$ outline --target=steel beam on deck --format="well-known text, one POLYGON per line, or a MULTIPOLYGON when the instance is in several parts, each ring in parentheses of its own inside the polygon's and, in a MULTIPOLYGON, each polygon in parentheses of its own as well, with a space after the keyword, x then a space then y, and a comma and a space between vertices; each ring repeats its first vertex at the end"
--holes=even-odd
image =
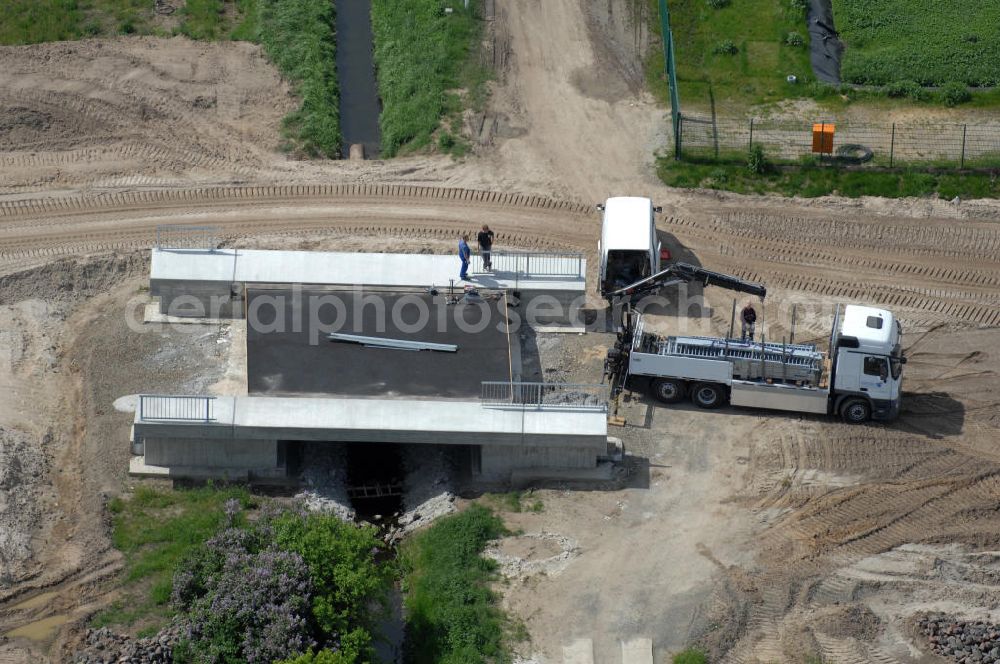
POLYGON ((396 349, 416 351, 425 350, 444 352, 457 352, 458 348, 457 344, 436 343, 412 340, 381 338, 377 337, 340 333, 330 333, 327 335, 330 340, 348 343, 356 343, 367 347, 396 349))

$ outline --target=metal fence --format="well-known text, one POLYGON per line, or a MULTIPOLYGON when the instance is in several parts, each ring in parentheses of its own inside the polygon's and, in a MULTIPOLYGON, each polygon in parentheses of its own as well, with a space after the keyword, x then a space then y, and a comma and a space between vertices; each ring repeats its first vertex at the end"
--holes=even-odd
POLYGON ((565 409, 606 411, 608 400, 608 386, 599 384, 585 384, 485 381, 482 383, 481 404, 485 407, 536 409, 565 409))
MULTIPOLYGON (((583 253, 573 252, 531 252, 499 250, 491 252, 492 272, 497 273, 510 273, 526 278, 552 276, 585 278, 585 261, 583 253)), ((485 273, 481 255, 472 255, 470 263, 470 270, 475 273, 485 273)))
POLYGON ((215 397, 207 396, 144 395, 139 396, 139 421, 171 421, 194 422, 211 422, 216 420, 215 411, 215 397))
MULTIPOLYGON (((827 120, 834 128, 833 154, 823 158, 848 163, 859 163, 887 167, 921 163, 964 168, 1000 166, 1000 124, 900 123, 864 123, 827 120)), ((793 161, 816 156, 812 151, 813 139, 813 122, 778 119, 707 117, 683 113, 674 139, 679 143, 680 158, 710 158, 744 157, 753 145, 761 146, 767 158, 777 161, 793 161)))
POLYGON ((219 228, 215 226, 169 225, 157 225, 156 230, 156 249, 191 249, 213 251, 218 247, 219 228))

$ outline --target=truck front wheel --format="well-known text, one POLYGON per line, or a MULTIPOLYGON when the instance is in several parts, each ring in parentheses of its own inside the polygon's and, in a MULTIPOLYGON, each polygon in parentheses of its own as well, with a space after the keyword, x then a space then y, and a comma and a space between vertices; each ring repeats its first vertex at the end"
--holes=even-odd
POLYGON ((658 400, 667 404, 672 404, 683 400, 686 394, 686 385, 684 381, 670 378, 660 378, 655 380, 651 384, 651 394, 658 400))
POLYGON ((844 422, 851 424, 860 424, 870 420, 871 408, 868 402, 863 399, 853 398, 844 402, 841 408, 841 417, 844 422))
POLYGON ((711 383, 698 383, 692 388, 691 395, 692 402, 700 408, 711 409, 721 407, 725 400, 725 392, 721 386, 711 383))

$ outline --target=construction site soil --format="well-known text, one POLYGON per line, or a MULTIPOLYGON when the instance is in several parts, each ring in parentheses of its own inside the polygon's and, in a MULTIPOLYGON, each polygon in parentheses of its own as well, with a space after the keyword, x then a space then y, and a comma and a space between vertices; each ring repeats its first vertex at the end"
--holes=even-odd
MULTIPOLYGON (((115 411, 114 400, 134 392, 228 391, 226 363, 234 345, 222 325, 137 332, 132 330, 157 224, 216 225, 226 246, 357 250, 450 252, 457 234, 489 223, 502 247, 586 251, 593 281, 600 221, 590 205, 612 192, 651 196, 666 210, 658 224, 676 257, 767 284, 769 295, 758 325, 770 340, 789 336, 790 304, 797 303, 796 341, 824 340, 836 302, 864 302, 892 307, 903 323, 906 356, 903 414, 895 424, 853 427, 818 417, 658 406, 639 394, 622 405, 628 425, 612 429, 633 456, 633 473, 626 489, 583 492, 557 487, 536 491, 544 510, 504 514, 510 528, 525 533, 493 551, 511 581, 498 587, 506 605, 528 628, 523 657, 557 664, 568 644, 590 638, 597 662, 619 662, 621 639, 652 638, 658 662, 693 641, 708 649, 714 661, 939 662, 916 622, 927 610, 969 620, 1000 620, 1000 447, 1000 207, 990 201, 785 199, 676 192, 657 185, 650 166, 652 151, 662 143, 663 111, 635 86, 600 87, 600 82, 632 81, 639 52, 627 2, 508 0, 498 14, 511 53, 494 87, 496 135, 463 162, 426 155, 387 162, 315 163, 294 161, 274 152, 288 91, 253 46, 142 38, 0 49, 0 635, 0 662, 64 661, 83 640, 88 617, 113 600, 122 557, 111 545, 105 500, 128 490, 128 414, 115 411), (611 53, 594 35, 619 45, 611 53)), ((597 381, 610 334, 535 335, 540 377, 584 382, 597 381)), ((722 334, 730 325, 731 295, 708 289, 697 317, 661 317, 662 329, 722 334)))

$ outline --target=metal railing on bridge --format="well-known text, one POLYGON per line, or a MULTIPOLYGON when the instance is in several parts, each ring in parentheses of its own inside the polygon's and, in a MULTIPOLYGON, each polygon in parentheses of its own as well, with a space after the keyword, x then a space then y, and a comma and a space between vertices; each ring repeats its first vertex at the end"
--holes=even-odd
MULTIPOLYGON (((535 277, 585 277, 585 265, 584 254, 577 252, 532 252, 496 250, 491 253, 492 272, 500 274, 513 274, 525 279, 535 277)), ((486 273, 481 255, 477 254, 472 256, 470 268, 473 273, 486 273)))
POLYGON ((484 407, 553 410, 583 410, 606 411, 609 397, 608 386, 600 384, 583 384, 526 382, 482 381, 481 403, 484 407))
POLYGON ((157 225, 156 230, 156 249, 189 249, 207 251, 215 251, 218 245, 219 237, 219 228, 215 226, 200 226, 177 224, 179 225, 157 225))
POLYGON ((215 404, 216 397, 210 396, 164 395, 139 395, 139 421, 201 422, 206 423, 216 421, 215 404))

